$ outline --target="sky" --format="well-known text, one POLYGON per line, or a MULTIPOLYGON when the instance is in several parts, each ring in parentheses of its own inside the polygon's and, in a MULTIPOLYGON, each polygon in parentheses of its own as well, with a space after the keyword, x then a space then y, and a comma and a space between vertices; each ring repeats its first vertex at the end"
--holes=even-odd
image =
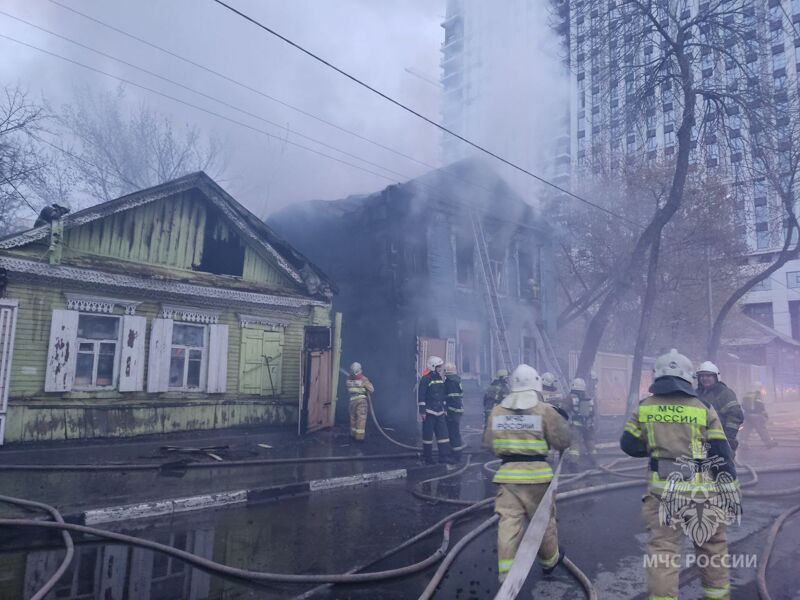
MULTIPOLYGON (((227 166, 223 186, 252 211, 262 217, 291 203, 311 199, 333 199, 356 193, 368 193, 428 171, 427 165, 439 166, 439 135, 436 129, 372 94, 210 0, 131 1, 57 0, 101 21, 142 38, 273 97, 414 158, 418 163, 331 127, 77 15, 48 0, 4 0, 0 10, 0 33, 268 132, 262 133, 126 83, 127 98, 144 102, 180 124, 194 125, 225 142, 227 166), (247 115, 15 20, 9 14, 202 92, 255 115, 247 115), (292 144, 300 144, 339 159, 328 158, 292 144)), ((233 6, 435 120, 439 120, 439 49, 443 36, 444 0, 229 0, 233 6)), ((0 37, 0 82, 25 88, 34 100, 45 99, 56 109, 73 100, 76 88, 87 86, 93 90, 115 90, 121 82, 0 37)))
MULTIPOLYGON (((442 166, 441 134, 436 128, 360 86, 210 0, 3 0, 0 4, 0 83, 24 88, 34 100, 46 101, 56 112, 75 101, 76 92, 115 92, 123 78, 127 101, 146 104, 172 120, 176 126, 195 127, 223 142, 225 170, 217 181, 260 218, 293 203, 373 192, 442 166), (120 29, 201 66, 194 66, 100 24, 120 29), (242 86, 202 69, 219 72, 242 86), (82 17, 64 6, 74 9, 102 23, 82 17)), ((548 22, 547 4, 540 0, 505 0, 501 5, 487 0, 461 0, 473 4, 469 13, 477 42, 465 55, 475 71, 467 86, 471 115, 459 132, 532 171, 548 175, 550 142, 562 132, 567 82, 557 55, 558 40, 548 22)), ((440 79, 446 0, 228 0, 229 4, 433 120, 442 121, 440 79)), ((543 186, 532 187, 532 179, 490 159, 498 172, 533 202, 543 186)))

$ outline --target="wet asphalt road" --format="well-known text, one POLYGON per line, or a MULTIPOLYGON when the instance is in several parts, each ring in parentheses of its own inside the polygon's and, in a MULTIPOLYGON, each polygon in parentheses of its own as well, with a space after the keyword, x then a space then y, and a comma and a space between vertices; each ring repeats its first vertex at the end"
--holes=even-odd
MULTIPOLYGON (((132 522, 118 530, 176 545, 227 564, 258 570, 292 573, 342 572, 384 552, 458 508, 414 499, 403 480, 363 488, 284 500, 246 508, 191 513, 167 519, 132 522)), ((259 586, 218 578, 153 555, 147 551, 81 541, 75 568, 66 578, 58 598, 141 598, 146 600, 199 599, 289 598, 309 588, 297 586, 259 586)), ((633 488, 559 503, 559 529, 563 546, 597 586, 599 598, 645 598, 641 552, 646 539, 639 522, 640 488, 633 488)), ((11 539, 4 535, 0 553, 0 598, 25 598, 36 584, 35 573, 46 564, 53 568, 61 556, 56 539, 19 530, 11 539)), ((497 591, 495 533, 492 529, 475 540, 459 557, 435 597, 446 599, 492 598, 497 591)), ((732 552, 759 552, 775 516, 798 499, 747 500, 743 522, 730 533, 732 552)), ((796 542, 800 529, 800 519, 793 520, 781 535, 770 570, 770 586, 774 598, 798 598, 795 562, 800 556, 796 542)), ((314 597, 323 598, 418 598, 433 571, 434 567, 418 575, 376 584, 337 586, 314 597)), ((564 570, 545 580, 535 566, 520 598, 569 599, 582 597, 577 585, 564 570)), ((477 498, 490 490, 479 468, 472 468, 456 481, 441 483, 431 492, 450 497, 477 498)), ((372 569, 392 568, 421 560, 438 548, 441 538, 436 535, 372 569)), ((744 569, 733 572, 734 598, 756 598, 753 569, 744 569)), ((763 487, 786 487, 800 483, 800 475, 762 476, 763 487)), ((485 511, 454 529, 452 543, 492 513, 485 511)), ((701 597, 698 580, 689 572, 682 577, 687 597, 701 597)), ((601 483, 607 480, 596 478, 590 483, 601 483)))
MULTIPOLYGON (((362 487, 285 499, 259 505, 190 513, 110 525, 106 528, 163 542, 232 566, 282 573, 339 573, 370 561, 461 507, 419 500, 410 493, 411 482, 400 480, 362 487)), ((78 538, 75 563, 50 598, 96 600, 227 600, 294 597, 313 586, 259 585, 217 577, 150 552, 78 538)), ((601 599, 644 599, 646 586, 642 558, 646 538, 639 516, 644 485, 558 503, 559 536, 570 557, 592 580, 601 599)), ((373 462, 332 465, 306 465, 259 471, 201 471, 173 480, 151 474, 105 475, 0 473, 0 491, 53 502, 60 508, 75 506, 88 497, 98 506, 159 493, 175 496, 184 490, 235 489, 255 483, 288 481, 410 466, 412 462, 373 462)), ((0 600, 28 598, 56 568, 63 554, 58 536, 19 529, 0 531, 0 600)), ((490 529, 471 543, 457 559, 434 597, 460 600, 493 598, 497 590, 495 529, 490 529)), ((730 552, 760 554, 768 531, 778 514, 799 500, 794 496, 745 500, 743 522, 729 532, 730 552)), ((769 587, 774 599, 800 599, 800 579, 796 566, 800 557, 800 515, 786 523, 768 570, 769 587)), ((317 599, 416 599, 424 589, 437 566, 418 574, 373 584, 334 586, 315 595, 317 599)), ((258 450, 259 455, 290 455, 397 452, 396 448, 377 438, 377 432, 371 430, 367 447, 346 447, 346 439, 333 433, 310 438, 301 448, 281 447, 281 437, 251 436, 248 453, 256 442, 269 441, 276 450, 258 450)), ((570 600, 583 597, 579 586, 562 568, 546 579, 535 565, 519 598, 570 600)), ((493 495, 494 488, 481 467, 473 467, 455 479, 436 483, 424 491, 442 497, 474 500, 493 495)), ((740 450, 740 459, 757 464, 800 463, 800 449, 789 430, 785 431, 786 446, 767 453, 757 442, 752 450, 740 450)), ((423 560, 438 548, 442 539, 438 533, 368 570, 391 569, 423 560)), ((756 598, 755 571, 751 568, 732 572, 733 598, 756 598)), ((800 473, 761 476, 760 488, 782 488, 800 485, 800 473)), ((702 597, 696 571, 685 571, 682 576, 682 598, 702 597)), ((488 509, 454 527, 450 546, 492 513, 488 509)), ((143 460, 152 448, 121 444, 124 460, 143 460)), ((620 480, 605 476, 587 479, 580 485, 596 485, 620 480)), ((476 448, 479 437, 473 434, 468 440, 476 448)), ((47 461, 46 449, 34 462, 47 461)), ((466 423, 474 433, 477 424, 466 423)))

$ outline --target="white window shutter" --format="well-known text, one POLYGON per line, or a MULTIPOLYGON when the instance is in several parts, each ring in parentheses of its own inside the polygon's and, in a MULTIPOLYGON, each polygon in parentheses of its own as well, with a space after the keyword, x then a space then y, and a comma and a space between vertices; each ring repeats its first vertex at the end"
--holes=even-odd
POLYGON ((77 353, 77 335, 79 312, 59 309, 52 312, 50 339, 48 347, 44 392, 65 392, 71 390, 74 382, 77 353))
POLYGON ((144 391, 145 341, 146 317, 126 315, 122 319, 122 331, 119 374, 119 392, 144 391))
POLYGON ((153 319, 149 347, 148 374, 148 381, 147 386, 148 392, 164 392, 168 390, 173 324, 173 319, 153 319))
POLYGON ((226 392, 228 354, 228 325, 209 325, 209 331, 208 370, 207 393, 222 393, 226 392))

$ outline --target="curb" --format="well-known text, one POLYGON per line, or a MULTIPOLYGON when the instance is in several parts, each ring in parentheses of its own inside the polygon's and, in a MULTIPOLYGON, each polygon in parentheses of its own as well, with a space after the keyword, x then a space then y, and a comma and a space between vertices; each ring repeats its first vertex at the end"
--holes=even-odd
POLYGON ((398 469, 283 484, 257 488, 197 495, 183 498, 157 500, 132 504, 92 509, 64 516, 65 521, 76 524, 91 525, 163 516, 180 513, 241 504, 247 505, 279 499, 328 491, 370 485, 376 483, 401 479, 408 479, 412 481, 446 472, 446 468, 442 465, 398 469))

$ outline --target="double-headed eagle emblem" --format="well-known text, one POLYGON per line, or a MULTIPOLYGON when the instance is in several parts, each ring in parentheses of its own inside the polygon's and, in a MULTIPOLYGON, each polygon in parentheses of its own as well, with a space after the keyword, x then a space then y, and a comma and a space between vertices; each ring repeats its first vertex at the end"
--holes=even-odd
POLYGON ((680 468, 668 475, 659 510, 660 523, 673 527, 679 522, 685 534, 689 536, 696 545, 703 546, 722 524, 728 525, 740 521, 742 511, 740 494, 736 480, 728 472, 718 472, 717 476, 712 478, 711 469, 725 463, 725 458, 717 456, 699 460, 682 457, 675 459, 680 468))

